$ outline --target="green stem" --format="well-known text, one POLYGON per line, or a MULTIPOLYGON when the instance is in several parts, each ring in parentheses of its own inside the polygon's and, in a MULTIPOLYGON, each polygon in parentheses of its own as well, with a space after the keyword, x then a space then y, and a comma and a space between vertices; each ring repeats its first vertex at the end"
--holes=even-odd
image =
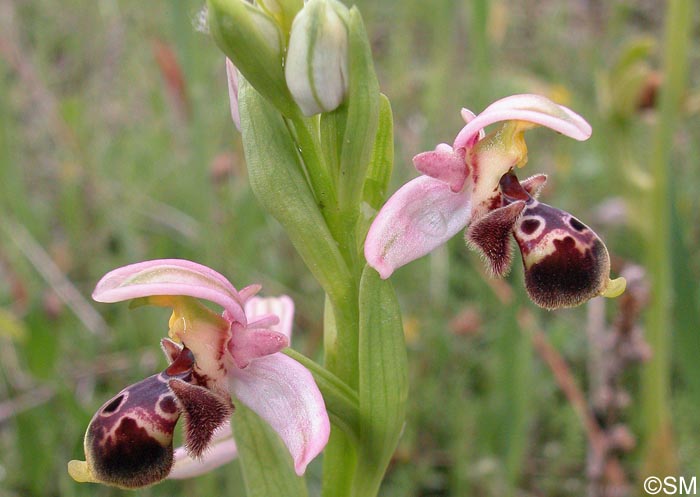
POLYGON ((325 161, 322 152, 319 133, 314 118, 305 118, 300 115, 290 119, 293 125, 296 137, 306 169, 307 176, 322 214, 328 221, 332 220, 337 204, 337 194, 325 161))
MULTIPOLYGON (((353 313, 352 299, 345 301, 334 299, 330 296, 326 297, 324 317, 324 355, 326 368, 352 388, 358 388, 358 337, 359 319, 357 307, 357 291, 347 293, 355 297, 353 313)), ((352 484, 357 462, 358 439, 353 440, 342 431, 333 430, 324 454, 324 467, 322 487, 322 496, 327 497, 349 497, 352 493, 352 484)))
POLYGON ((359 436, 359 402, 357 393, 338 377, 322 366, 293 349, 285 349, 283 353, 305 366, 312 374, 324 398, 329 416, 334 425, 338 426, 353 442, 357 443, 359 436))
POLYGON ((357 273, 360 265, 356 248, 355 233, 355 227, 357 220, 357 207, 348 211, 339 208, 338 190, 341 186, 334 182, 329 165, 330 158, 324 157, 320 134, 314 119, 300 117, 292 120, 296 134, 296 139, 301 151, 309 181, 322 214, 332 235, 337 242, 341 253, 352 272, 357 273))
POLYGON ((671 204, 673 200, 669 195, 670 157, 673 136, 682 97, 686 83, 690 28, 693 20, 691 0, 668 0, 665 34, 664 69, 664 84, 661 88, 658 124, 651 159, 651 170, 654 182, 650 200, 651 208, 649 220, 651 224, 648 255, 648 267, 653 286, 654 297, 647 316, 647 337, 654 352, 652 359, 647 363, 643 378, 642 399, 645 416, 646 448, 646 469, 654 474, 673 474, 676 466, 675 452, 673 448, 669 407, 671 366, 670 347, 673 319, 671 313, 671 262, 670 258, 671 224, 671 204))
POLYGON ((355 299, 341 302, 329 295, 326 301, 326 316, 324 330, 325 366, 352 388, 358 388, 358 336, 359 316, 357 298, 357 288, 353 291, 348 291, 348 295, 352 295, 355 299))

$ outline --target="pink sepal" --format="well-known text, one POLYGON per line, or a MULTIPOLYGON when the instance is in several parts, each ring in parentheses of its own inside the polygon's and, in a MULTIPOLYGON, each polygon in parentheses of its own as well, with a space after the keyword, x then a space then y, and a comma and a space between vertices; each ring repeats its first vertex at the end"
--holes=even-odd
POLYGON ((327 443, 330 432, 330 424, 323 398, 311 374, 304 366, 282 353, 279 353, 253 360, 246 369, 234 370, 232 385, 234 396, 264 419, 279 435, 293 457, 296 474, 302 475, 310 461, 320 453, 327 443))
POLYGON ((188 296, 205 299, 220 305, 224 308, 233 321, 246 325, 247 323, 239 294, 233 285, 221 274, 205 266, 190 261, 178 259, 162 259, 142 262, 125 266, 109 272, 98 282, 92 296, 98 302, 110 303, 144 297, 155 296, 188 296))
POLYGON ((470 194, 468 190, 455 194, 446 182, 426 176, 421 176, 408 182, 391 197, 382 208, 371 226, 366 239, 364 249, 365 257, 369 265, 377 270, 383 279, 388 278, 394 270, 428 253, 448 240, 467 225, 471 216, 470 194))
POLYGON ((576 140, 582 141, 588 139, 592 132, 591 126, 578 114, 566 107, 555 103, 543 96, 530 94, 514 95, 498 100, 490 105, 474 118, 469 121, 456 137, 454 143, 453 148, 467 147, 469 143, 474 142, 474 136, 487 126, 501 121, 519 120, 533 123, 550 128, 576 140))

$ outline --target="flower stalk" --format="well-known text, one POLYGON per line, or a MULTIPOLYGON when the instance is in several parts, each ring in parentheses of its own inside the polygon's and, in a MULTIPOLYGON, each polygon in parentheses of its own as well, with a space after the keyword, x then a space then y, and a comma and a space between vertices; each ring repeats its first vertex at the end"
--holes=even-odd
MULTIPOLYGON (((493 103, 477 116, 463 108, 465 125, 452 142, 415 156, 414 165, 423 175, 406 184, 386 202, 386 193, 393 166, 393 120, 389 100, 380 93, 367 34, 359 11, 332 0, 259 0, 207 0, 209 23, 213 38, 225 54, 232 118, 240 130, 251 187, 261 206, 278 221, 325 294, 323 365, 289 349, 293 304, 288 297, 258 299, 259 284, 237 290, 224 276, 199 264, 177 260, 148 261, 112 271, 99 282, 93 298, 106 303, 129 299, 173 308, 168 339, 162 344, 171 365, 163 372, 123 391, 96 414, 86 436, 86 462, 71 462, 76 478, 134 487, 204 471, 239 456, 249 496, 280 495, 302 497, 308 495, 302 476, 308 464, 324 449, 323 497, 376 497, 404 426, 408 389, 407 357, 400 307, 389 277, 396 269, 433 250, 465 227, 468 244, 482 253, 494 275, 501 276, 511 267, 510 236, 515 238, 521 250, 529 293, 534 302, 548 308, 576 305, 599 294, 610 296, 624 288, 624 281, 609 279, 610 262, 607 250, 595 233, 568 213, 540 203, 536 198, 546 179, 542 174, 520 181, 513 171, 528 162, 524 131, 543 125, 577 140, 586 140, 592 130, 581 116, 540 96, 519 94, 493 103), (158 442, 158 472, 113 478, 98 465, 106 459, 111 463, 121 458, 100 453, 115 432, 99 430, 111 415, 116 421, 147 428, 146 443, 158 442), (138 400, 149 412, 168 411, 161 428, 143 424, 150 419, 123 399, 138 400), (179 417, 184 417, 187 443, 183 449, 172 450, 172 432, 179 417), (219 314, 197 300, 204 299, 224 308, 219 314), (212 459, 197 460, 210 445, 212 459), (216 422, 201 423, 203 411, 216 422), (487 135, 486 126, 499 124, 487 135)), ((117 438, 119 448, 129 447, 129 437, 117 438)))

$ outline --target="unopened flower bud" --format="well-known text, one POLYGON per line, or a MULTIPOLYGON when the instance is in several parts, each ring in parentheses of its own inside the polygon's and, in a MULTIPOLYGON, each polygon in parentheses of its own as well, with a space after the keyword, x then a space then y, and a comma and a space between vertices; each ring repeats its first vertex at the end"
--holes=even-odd
POLYGON ((243 0, 208 0, 207 5, 209 29, 214 39, 225 54, 250 84, 284 113, 289 115, 294 109, 294 104, 286 86, 283 68, 283 55, 286 38, 274 18, 265 11, 243 0))
POLYGON ((285 33, 289 33, 294 18, 297 12, 302 8, 304 3, 303 0, 257 0, 257 4, 265 11, 275 19, 285 33))
POLYGON ((346 21, 348 13, 347 8, 335 0, 310 0, 297 15, 292 26, 285 69, 285 75, 288 87, 295 100, 306 116, 334 110, 344 101, 348 87, 348 35, 346 21))

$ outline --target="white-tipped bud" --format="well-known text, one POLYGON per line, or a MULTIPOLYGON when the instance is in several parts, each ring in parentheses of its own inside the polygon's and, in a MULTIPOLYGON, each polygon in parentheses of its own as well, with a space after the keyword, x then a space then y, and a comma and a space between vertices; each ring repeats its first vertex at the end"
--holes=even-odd
POLYGON ((336 109, 345 99, 348 86, 348 31, 346 22, 348 14, 347 8, 335 0, 309 0, 293 21, 289 43, 285 69, 286 82, 292 95, 304 114, 311 115, 336 109))

